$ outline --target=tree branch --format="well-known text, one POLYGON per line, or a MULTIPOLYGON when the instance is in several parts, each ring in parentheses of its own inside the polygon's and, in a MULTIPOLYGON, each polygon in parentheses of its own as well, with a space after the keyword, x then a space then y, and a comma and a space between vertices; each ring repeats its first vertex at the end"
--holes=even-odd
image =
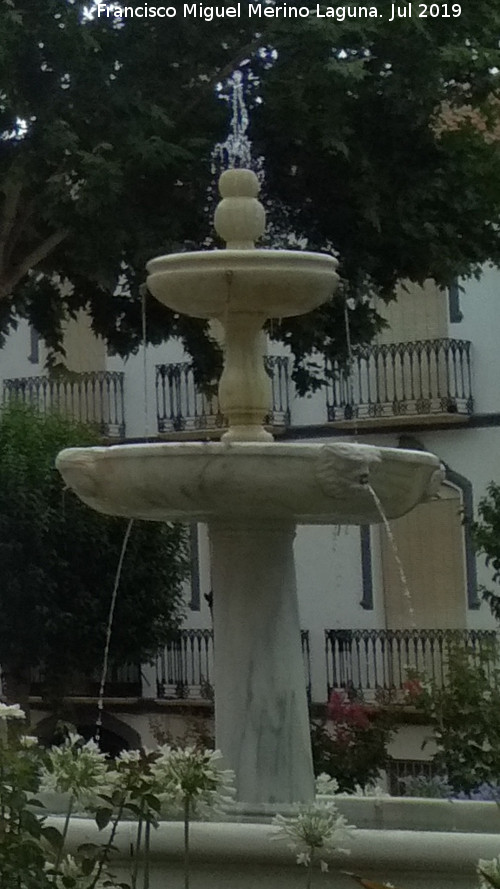
MULTIPOLYGON (((10 234, 4 246, 3 261, 3 269, 8 267, 11 257, 27 224, 34 213, 36 208, 36 201, 33 199, 22 207, 22 212, 18 211, 16 218, 11 228, 10 234)), ((0 281, 2 277, 1 271, 2 266, 0 266, 0 281)))
POLYGON ((22 179, 15 167, 14 174, 9 177, 3 189, 4 195, 4 200, 0 220, 0 279, 3 273, 5 248, 16 219, 22 188, 22 179))
POLYGON ((14 288, 27 273, 41 262, 70 234, 70 228, 63 228, 51 235, 34 249, 5 279, 0 285, 0 299, 10 297, 14 288))

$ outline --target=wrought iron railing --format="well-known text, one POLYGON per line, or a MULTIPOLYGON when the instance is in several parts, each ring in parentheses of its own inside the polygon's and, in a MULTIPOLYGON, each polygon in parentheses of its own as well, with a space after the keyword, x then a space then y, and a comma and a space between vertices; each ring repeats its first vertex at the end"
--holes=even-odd
POLYGON ((428 782, 438 777, 438 770, 436 765, 430 760, 418 760, 404 759, 398 760, 390 758, 387 762, 385 768, 387 778, 388 790, 391 796, 404 796, 409 795, 406 785, 406 781, 415 781, 415 779, 422 779, 428 782))
MULTIPOLYGON (((157 683, 157 694, 159 698, 188 698, 213 700, 213 656, 214 646, 212 629, 182 629, 177 632, 157 657, 156 665, 157 683)), ((309 641, 309 631, 301 630, 301 639, 306 687, 309 700, 311 696, 311 671, 309 641)))
POLYGON ((327 415, 329 421, 354 420, 430 415, 470 415, 473 410, 471 371, 471 342, 446 338, 379 345, 354 346, 352 360, 347 368, 336 363, 327 363, 326 371, 329 381, 327 387, 327 415))
MULTIPOLYGON (((156 365, 156 385, 157 427, 159 433, 181 432, 221 429, 227 425, 226 420, 221 413, 216 392, 216 383, 211 390, 200 388, 195 381, 192 365, 186 362, 156 365)), ((268 424, 274 426, 288 426, 290 422, 289 381, 289 362, 287 357, 277 356, 267 356, 264 360, 272 384, 272 410, 267 420, 268 424)))
MULTIPOLYGON (((110 665, 108 669, 104 692, 106 697, 142 697, 142 681, 140 664, 127 664, 122 666, 110 665)), ((98 697, 101 679, 99 667, 89 676, 82 675, 73 677, 70 685, 65 692, 70 696, 83 696, 98 697)), ((45 688, 45 678, 43 666, 31 670, 30 694, 35 695, 43 694, 45 688)))
POLYGON ((473 655, 491 655, 496 649, 498 641, 496 631, 432 629, 397 630, 379 629, 327 629, 325 633, 325 641, 328 696, 334 690, 344 690, 348 692, 359 693, 366 697, 377 697, 382 702, 391 700, 391 694, 403 691, 410 671, 422 673, 442 687, 446 684, 448 654, 451 648, 458 645, 467 646, 473 655))
POLYGON ((41 376, 7 379, 3 382, 3 402, 20 401, 31 405, 43 413, 54 411, 60 412, 76 420, 96 427, 104 437, 123 439, 125 435, 124 404, 124 376, 123 372, 96 371, 94 372, 70 373, 52 378, 47 376, 41 376))

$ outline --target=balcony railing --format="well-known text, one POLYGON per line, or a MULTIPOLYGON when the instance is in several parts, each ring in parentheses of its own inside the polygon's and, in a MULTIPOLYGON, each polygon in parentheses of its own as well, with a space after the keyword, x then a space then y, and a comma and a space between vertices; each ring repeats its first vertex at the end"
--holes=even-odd
POLYGON ((327 414, 329 422, 342 421, 386 419, 397 419, 427 415, 445 415, 449 418, 455 415, 470 415, 473 410, 471 375, 470 341, 450 339, 435 339, 419 341, 354 347, 352 360, 348 369, 328 362, 326 370, 330 381, 327 387, 327 414))
POLYGON ((18 401, 31 405, 43 413, 54 411, 59 412, 78 421, 96 427, 102 435, 108 438, 125 438, 124 405, 124 374, 120 372, 96 371, 97 372, 71 373, 66 376, 53 378, 41 376, 7 379, 3 382, 3 402, 18 401))
POLYGON ((459 645, 467 646, 473 655, 491 655, 497 645, 497 635, 495 631, 456 630, 438 629, 393 630, 379 629, 368 630, 346 629, 330 629, 325 631, 327 681, 328 695, 333 690, 344 690, 384 701, 384 692, 389 700, 392 693, 403 692, 409 670, 424 674, 442 687, 446 682, 448 653, 452 647, 459 645))
MULTIPOLYGON (((184 698, 213 700, 213 631, 208 629, 183 629, 177 632, 157 658, 156 666, 157 682, 157 694, 159 698, 184 698)), ((304 629, 301 633, 301 640, 306 687, 309 700, 311 696, 311 672, 309 642, 309 632, 304 629)))
MULTIPOLYGON (((157 364, 156 374, 157 429, 160 434, 176 432, 197 432, 223 429, 228 423, 221 413, 215 389, 212 393, 204 391, 196 384, 192 367, 189 363, 157 364)), ((280 356, 269 356, 264 359, 266 368, 271 380, 272 390, 272 410, 266 422, 275 427, 287 427, 290 422, 289 387, 289 365, 288 358, 280 356)))
MULTIPOLYGON (((136 664, 129 664, 117 667, 111 664, 108 670, 104 693, 106 697, 141 697, 142 693, 141 668, 136 664)), ((96 669, 92 675, 88 677, 83 675, 74 677, 70 686, 67 690, 68 696, 98 697, 101 679, 100 670, 96 669)), ((44 690, 44 672, 43 667, 31 669, 31 680, 30 691, 32 695, 40 695, 44 690)))

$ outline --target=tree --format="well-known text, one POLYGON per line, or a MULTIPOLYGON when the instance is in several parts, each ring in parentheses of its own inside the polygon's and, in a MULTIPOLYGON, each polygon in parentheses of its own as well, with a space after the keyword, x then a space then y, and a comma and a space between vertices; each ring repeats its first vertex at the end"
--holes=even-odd
MULTIPOLYGON (((10 700, 28 691, 30 668, 43 666, 46 688, 61 699, 76 673, 90 675, 102 664, 111 595, 126 527, 124 520, 105 517, 92 512, 67 490, 53 464, 61 447, 96 443, 92 431, 58 415, 37 415, 33 410, 15 404, 2 410, 0 425, 0 658, 10 700)), ((181 585, 187 570, 185 534, 182 527, 158 523, 135 522, 131 531, 118 592, 110 649, 111 663, 118 664, 145 662, 164 644, 182 616, 181 585)))
MULTIPOLYGON (((241 18, 208 20, 182 16, 183 3, 174 4, 178 15, 172 19, 98 17, 82 23, 83 3, 78 0, 6 0, 0 11, 0 79, 3 85, 0 129, 11 136, 3 139, 0 165, 3 196, 0 226, 0 287, 3 329, 10 325, 13 310, 30 318, 51 345, 57 345, 60 313, 87 306, 95 328, 122 354, 137 346, 140 333, 140 289, 146 260, 156 253, 203 241, 208 232, 204 210, 210 177, 210 148, 227 127, 224 105, 216 97, 214 87, 249 58, 254 76, 252 125, 256 150, 265 156, 270 212, 278 229, 284 222, 315 247, 339 250, 345 296, 393 295, 396 280, 434 278, 444 286, 456 275, 476 274, 484 261, 499 262, 500 157, 494 131, 497 119, 500 13, 488 0, 462 5, 459 16, 450 5, 449 16, 388 20, 391 4, 382 0, 378 17, 256 18, 243 14, 241 18), (479 110, 475 117, 456 113, 466 105, 479 110), (61 299, 59 281, 70 282, 70 292, 61 299), (273 48, 273 64, 262 47, 273 48)), ((305 356, 315 349, 332 357, 346 350, 342 299, 333 301, 307 318, 273 324, 272 335, 289 343, 296 357, 295 373, 302 389, 310 384, 305 356)), ((211 376, 220 358, 214 346, 206 348, 206 327, 200 322, 178 317, 149 300, 148 333, 152 341, 179 334, 195 359, 199 375, 211 376)), ((351 316, 353 341, 369 340, 378 323, 375 313, 361 302, 351 316)))
MULTIPOLYGON (((487 566, 493 569, 493 580, 495 584, 500 584, 500 485, 492 481, 488 486, 486 496, 479 501, 478 510, 479 520, 473 523, 472 528, 473 537, 477 551, 485 556, 487 566)), ((483 598, 488 604, 495 619, 500 623, 500 593, 494 591, 482 586, 481 591, 483 598)))

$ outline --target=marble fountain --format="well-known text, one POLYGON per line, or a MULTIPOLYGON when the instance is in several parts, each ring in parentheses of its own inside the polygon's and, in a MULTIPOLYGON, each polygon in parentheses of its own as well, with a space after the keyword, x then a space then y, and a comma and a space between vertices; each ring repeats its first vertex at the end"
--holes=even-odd
MULTIPOLYGON (((148 264, 148 287, 155 297, 176 311, 219 321, 224 329, 225 364, 218 395, 229 426, 219 443, 163 443, 68 449, 60 453, 56 463, 66 482, 87 505, 103 513, 131 518, 207 523, 211 542, 214 598, 216 741, 229 767, 235 769, 239 804, 232 819, 221 823, 192 825, 191 853, 193 878, 207 889, 269 889, 304 886, 304 872, 286 846, 269 842, 274 834, 270 815, 313 800, 314 790, 306 696, 301 652, 293 548, 297 524, 368 524, 403 515, 435 492, 443 480, 439 460, 429 453, 344 443, 275 443, 263 424, 270 407, 270 382, 264 369, 262 328, 268 318, 305 314, 333 296, 337 283, 335 259, 314 253, 257 249, 254 244, 265 228, 264 210, 258 200, 258 182, 251 171, 242 169, 226 171, 220 179, 221 200, 214 221, 227 249, 158 257, 148 264)), ((354 886, 348 870, 407 889, 472 889, 477 860, 497 855, 500 815, 496 804, 403 799, 343 798, 337 806, 359 829, 353 832, 350 858, 333 865, 335 885, 342 889, 354 886)), ((184 886, 182 824, 169 823, 153 832, 149 889, 184 886)), ((87 819, 74 819, 69 836, 70 851, 84 841, 102 842, 102 836, 87 819)), ((134 826, 124 823, 116 837, 117 865, 126 875, 134 826)), ((328 874, 317 877, 326 886, 332 879, 328 874)))
POLYGON ((178 312, 205 319, 218 319, 224 330, 224 367, 219 386, 219 402, 229 425, 220 442, 157 443, 66 449, 58 455, 57 466, 68 486, 89 506, 105 514, 149 520, 207 523, 210 537, 214 602, 216 743, 236 775, 238 801, 248 804, 281 804, 310 801, 315 796, 298 613, 293 547, 296 524, 364 524, 381 522, 380 505, 389 519, 401 516, 435 492, 442 478, 439 460, 429 453, 344 443, 277 443, 263 425, 271 405, 270 381, 264 369, 262 328, 268 319, 305 314, 333 297, 337 284, 336 259, 326 254, 256 248, 255 243, 265 229, 265 212, 258 198, 258 179, 251 170, 235 169, 223 172, 219 184, 222 200, 215 211, 215 227, 227 249, 161 256, 148 263, 148 288, 158 300, 178 312))

